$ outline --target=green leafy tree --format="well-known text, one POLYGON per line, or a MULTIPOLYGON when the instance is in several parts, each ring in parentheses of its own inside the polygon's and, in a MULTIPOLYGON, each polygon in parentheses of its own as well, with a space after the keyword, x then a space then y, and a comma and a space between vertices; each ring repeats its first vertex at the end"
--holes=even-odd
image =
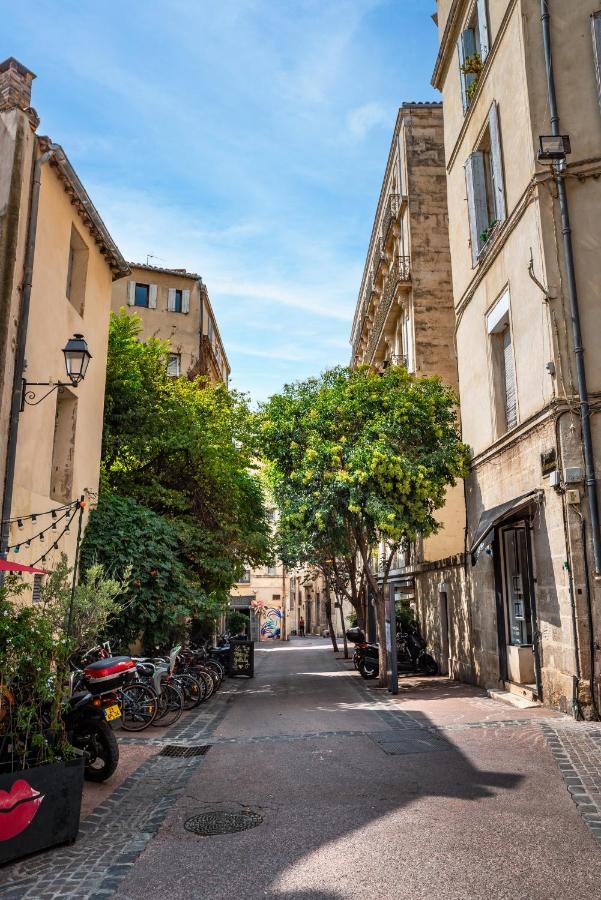
POLYGON ((439 527, 434 513, 444 505, 447 488, 466 473, 468 449, 460 440, 454 393, 437 378, 415 378, 403 368, 392 366, 380 374, 365 366, 355 369, 335 368, 319 377, 290 385, 264 405, 260 414, 263 453, 271 464, 272 479, 284 533, 300 528, 302 540, 322 554, 330 544, 331 556, 324 558, 359 557, 366 583, 375 599, 380 656, 380 677, 383 684, 387 667, 384 600, 392 557, 400 542, 435 533, 439 527), (372 550, 383 539, 391 549, 379 574, 372 550))
POLYGON ((109 564, 115 551, 121 566, 132 566, 129 594, 130 603, 121 623, 124 635, 143 630, 152 644, 164 643, 175 628, 190 619, 216 615, 225 606, 230 588, 244 567, 263 564, 270 555, 270 538, 262 487, 254 467, 256 435, 253 418, 244 397, 199 377, 172 378, 167 374, 168 342, 153 338, 140 342, 140 319, 123 311, 111 317, 106 389, 100 507, 87 528, 83 556, 109 564), (120 550, 111 537, 111 528, 119 535, 120 550), (131 501, 136 505, 118 506, 121 500, 131 501), (131 529, 130 537, 123 529, 127 520, 131 529))

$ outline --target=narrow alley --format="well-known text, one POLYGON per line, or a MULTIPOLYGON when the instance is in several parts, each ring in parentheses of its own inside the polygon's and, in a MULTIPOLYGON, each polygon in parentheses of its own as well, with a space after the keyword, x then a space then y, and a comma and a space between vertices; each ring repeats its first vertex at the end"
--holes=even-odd
MULTIPOLYGON (((350 662, 336 657, 323 639, 299 639, 258 648, 256 678, 226 681, 211 713, 189 712, 175 727, 121 740, 128 774, 110 796, 108 786, 88 785, 82 834, 76 845, 5 870, 4 896, 13 898, 54 896, 142 898, 269 897, 291 900, 373 897, 427 898, 442 894, 450 898, 590 898, 598 896, 596 833, 585 823, 562 778, 560 767, 572 785, 596 774, 588 794, 601 789, 601 730, 539 708, 521 710, 493 701, 478 689, 444 679, 402 679, 397 699, 357 677, 350 662), (189 819, 211 812, 258 813, 260 825, 237 833, 199 836, 185 829, 189 819), (182 759, 161 755, 169 745, 210 748, 203 754, 182 759)), ((595 830, 594 802, 591 795, 587 814, 595 830)))

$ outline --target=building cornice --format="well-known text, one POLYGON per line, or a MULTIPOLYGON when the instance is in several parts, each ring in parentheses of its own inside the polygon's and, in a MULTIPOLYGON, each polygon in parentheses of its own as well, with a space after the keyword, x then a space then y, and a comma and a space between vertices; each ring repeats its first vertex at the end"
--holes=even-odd
POLYGON ((101 217, 68 159, 62 147, 52 142, 48 136, 40 136, 38 140, 38 145, 42 153, 52 150, 53 154, 48 163, 58 175, 72 203, 85 224, 111 269, 114 281, 130 273, 130 268, 112 238, 101 217))
POLYGON ((188 272, 184 269, 177 269, 157 266, 135 262, 129 262, 129 266, 133 269, 139 269, 156 273, 172 275, 178 277, 195 281, 202 281, 202 277, 197 274, 188 272))
POLYGON ((448 60, 450 49, 455 47, 455 37, 458 23, 469 0, 453 0, 445 25, 431 81, 432 86, 439 90, 442 90, 441 86, 443 73, 448 60))

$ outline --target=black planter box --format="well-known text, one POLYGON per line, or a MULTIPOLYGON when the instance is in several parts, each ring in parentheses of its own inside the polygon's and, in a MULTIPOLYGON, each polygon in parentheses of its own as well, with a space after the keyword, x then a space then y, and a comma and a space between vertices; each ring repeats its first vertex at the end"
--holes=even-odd
POLYGON ((74 842, 78 834, 83 785, 84 757, 79 757, 73 760, 35 767, 9 774, 0 774, 0 866, 52 846, 74 842))

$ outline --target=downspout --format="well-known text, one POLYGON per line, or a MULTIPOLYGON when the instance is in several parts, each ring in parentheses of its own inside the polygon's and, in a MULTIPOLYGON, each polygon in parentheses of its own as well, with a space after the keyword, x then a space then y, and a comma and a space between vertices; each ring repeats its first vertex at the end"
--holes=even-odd
MULTIPOLYGON (((565 181, 561 169, 557 166, 555 173, 560 210, 563 240, 564 256, 566 269, 578 389, 587 499, 589 504, 595 576, 601 576, 601 537, 593 451, 586 375, 575 270, 568 202, 565 181)), ((541 17, 547 84, 548 101, 552 134, 559 135, 559 119, 553 69, 548 0, 541 0, 541 17)), ((586 556, 586 546, 582 549, 586 556)))
MULTIPOLYGON (((7 453, 1 518, 2 522, 0 537, 0 558, 7 559, 10 534, 9 520, 11 515, 19 423, 25 367, 25 356, 33 272, 41 180, 42 166, 54 156, 58 148, 53 144, 50 149, 41 155, 34 163, 31 190, 27 238, 16 345, 15 362, 7 445, 7 453)), ((37 140, 34 144, 34 155, 37 150, 37 140)))

